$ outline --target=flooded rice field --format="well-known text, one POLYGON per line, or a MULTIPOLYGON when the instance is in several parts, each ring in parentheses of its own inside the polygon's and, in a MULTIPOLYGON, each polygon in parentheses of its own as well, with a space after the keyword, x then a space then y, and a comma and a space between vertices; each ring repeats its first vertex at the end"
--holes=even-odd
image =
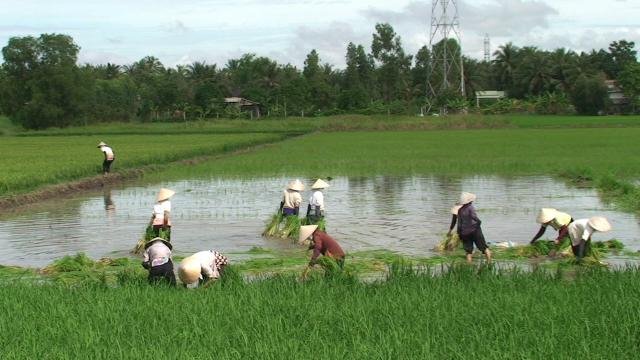
MULTIPOLYGON (((0 265, 43 266, 62 256, 84 252, 92 258, 126 256, 142 234, 149 220, 157 191, 161 186, 176 190, 172 203, 174 253, 179 255, 214 248, 224 253, 245 252, 253 247, 288 248, 295 246, 286 240, 261 238, 261 233, 265 224, 279 204, 283 188, 290 178, 257 178, 248 180, 228 179, 192 180, 114 188, 80 194, 75 197, 55 200, 0 215, 0 265)), ((569 213, 576 219, 598 215, 609 217, 613 227, 612 232, 594 235, 594 240, 620 239, 629 249, 640 250, 640 221, 635 215, 617 211, 609 205, 603 203, 594 190, 574 188, 549 177, 479 177, 457 178, 423 177, 375 177, 363 178, 341 177, 330 181, 331 187, 325 191, 327 230, 349 251, 385 249, 408 255, 428 256, 447 231, 451 218, 449 210, 462 190, 478 194, 476 204, 486 238, 491 242, 513 241, 518 244, 526 244, 540 227, 534 220, 540 207, 554 207, 569 213)), ((304 191, 301 211, 305 211, 310 192, 304 191)), ((550 227, 543 238, 554 238, 555 234, 550 227)), ((303 179, 308 188, 314 179, 303 179)))

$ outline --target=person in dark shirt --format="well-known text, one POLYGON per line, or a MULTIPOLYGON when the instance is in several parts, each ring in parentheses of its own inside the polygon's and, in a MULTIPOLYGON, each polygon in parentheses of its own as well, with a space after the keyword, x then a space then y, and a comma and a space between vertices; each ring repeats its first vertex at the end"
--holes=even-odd
POLYGON ((467 192, 463 192, 458 203, 461 205, 457 215, 457 231, 460 238, 463 243, 463 247, 466 254, 467 263, 472 263, 472 256, 474 245, 485 255, 487 262, 491 262, 491 252, 487 246, 480 226, 481 222, 477 215, 472 203, 476 199, 476 195, 467 192))
POLYGON ((311 236, 311 243, 308 250, 313 250, 313 254, 307 267, 304 271, 302 277, 305 278, 308 270, 316 264, 319 257, 321 255, 327 256, 335 260, 339 267, 343 270, 345 253, 336 240, 324 232, 318 229, 318 225, 309 225, 300 227, 299 243, 302 244, 311 236))

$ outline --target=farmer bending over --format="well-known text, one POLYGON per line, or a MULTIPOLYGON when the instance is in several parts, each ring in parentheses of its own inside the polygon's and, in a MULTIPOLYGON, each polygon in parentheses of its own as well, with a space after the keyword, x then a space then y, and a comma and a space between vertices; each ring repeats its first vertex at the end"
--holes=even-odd
POLYGON ((597 231, 604 232, 611 230, 611 226, 607 219, 603 217, 592 217, 588 219, 580 219, 572 222, 567 229, 572 242, 572 250, 578 261, 581 261, 585 254, 585 249, 587 244, 590 244, 592 234, 597 231))
POLYGON ((109 173, 111 165, 115 159, 115 156, 112 148, 107 145, 106 143, 102 142, 101 142, 96 146, 102 151, 104 155, 103 168, 103 174, 105 175, 109 173))
POLYGON ((472 256, 474 245, 485 255, 487 262, 491 262, 491 252, 487 246, 480 226, 481 222, 477 215, 472 203, 476 199, 476 195, 468 192, 463 192, 458 203, 462 206, 458 209, 457 217, 458 222, 457 231, 462 242, 466 255, 466 259, 468 263, 472 263, 472 256))
POLYGON ((284 216, 299 215, 299 209, 302 199, 300 192, 304 190, 304 184, 300 180, 296 179, 296 180, 289 183, 283 194, 283 199, 280 204, 280 208, 284 216))
POLYGON ((158 236, 145 244, 145 250, 143 256, 143 261, 142 266, 149 271, 148 281, 153 284, 165 281, 174 286, 176 283, 171 256, 172 244, 158 236))
POLYGON ((208 286, 212 281, 220 278, 224 272, 224 270, 228 263, 228 258, 216 251, 212 250, 200 251, 182 260, 178 267, 178 275, 184 286, 196 287, 199 285, 208 286))
POLYGON ((573 218, 568 214, 552 208, 542 208, 536 220, 541 226, 538 232, 530 242, 532 244, 536 242, 545 232, 548 226, 550 226, 555 229, 559 233, 554 243, 559 244, 564 238, 568 236, 568 226, 573 222, 573 218))
POLYGON ((344 260, 345 254, 337 241, 326 233, 318 229, 318 225, 300 226, 299 244, 303 244, 305 240, 311 237, 311 243, 308 250, 314 250, 308 266, 304 270, 302 277, 305 278, 310 268, 315 265, 319 256, 322 255, 327 256, 336 261, 337 264, 342 270, 344 266, 344 260))

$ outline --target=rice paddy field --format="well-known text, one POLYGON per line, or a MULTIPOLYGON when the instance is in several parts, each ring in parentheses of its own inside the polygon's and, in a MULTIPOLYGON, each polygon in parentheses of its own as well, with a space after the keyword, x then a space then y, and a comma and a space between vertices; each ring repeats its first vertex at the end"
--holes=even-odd
POLYGON ((461 267, 433 276, 427 272, 397 266, 386 281, 366 283, 344 276, 314 277, 304 283, 293 277, 277 277, 246 283, 231 274, 215 286, 195 291, 150 286, 123 275, 117 288, 99 285, 73 288, 50 285, 3 284, 0 302, 3 312, 0 328, 0 343, 4 359, 40 358, 60 358, 273 359, 319 358, 382 359, 396 358, 407 359, 577 359, 635 359, 639 350, 638 268, 619 271, 592 270, 574 273, 526 273, 461 267))
POLYGON ((10 136, 0 137, 0 170, 0 198, 30 191, 44 186, 101 174, 103 155, 96 147, 97 142, 105 141, 114 148, 116 159, 112 166, 113 172, 149 165, 153 165, 160 168, 174 161, 200 156, 218 154, 263 143, 276 141, 282 139, 282 135, 276 134, 246 133, 247 134, 205 135, 198 134, 180 135, 120 135, 98 136, 60 136, 50 137, 34 136, 30 137, 10 136))
MULTIPOLYGON (((0 346, 2 359, 43 358, 148 358, 295 359, 299 358, 412 359, 556 359, 635 359, 639 350, 640 284, 639 268, 633 265, 610 268, 586 265, 576 266, 570 258, 552 264, 522 263, 515 251, 498 254, 504 261, 493 266, 460 264, 462 254, 437 258, 411 258, 386 251, 355 252, 348 255, 344 274, 316 269, 306 282, 298 277, 309 256, 302 248, 276 252, 257 248, 247 252, 227 255, 236 260, 223 279, 210 287, 192 290, 149 286, 138 260, 132 258, 91 260, 82 256, 60 259, 50 266, 39 269, 0 266, 0 346)), ((472 175, 487 175, 507 178, 532 175, 552 176, 573 186, 596 188, 603 199, 621 210, 636 214, 640 211, 639 162, 640 119, 636 117, 499 117, 424 118, 390 118, 344 117, 321 119, 288 119, 285 124, 216 122, 209 124, 147 124, 132 126, 120 124, 29 133, 13 129, 0 137, 1 198, 93 175, 98 172, 102 158, 94 144, 103 139, 116 148, 115 170, 147 167, 140 181, 150 183, 184 179, 285 177, 290 178, 404 176, 437 176, 446 179, 472 175), (267 145, 236 153, 229 152, 260 144, 267 145), (200 162, 174 162, 204 156, 200 162)))

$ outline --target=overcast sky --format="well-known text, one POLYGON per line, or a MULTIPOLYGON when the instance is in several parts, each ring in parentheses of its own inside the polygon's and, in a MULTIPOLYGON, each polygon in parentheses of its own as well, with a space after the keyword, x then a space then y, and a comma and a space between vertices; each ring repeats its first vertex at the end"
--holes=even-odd
MULTIPOLYGON (((249 52, 269 57, 280 62, 301 66, 308 52, 316 48, 323 61, 343 68, 346 45, 349 41, 364 45, 369 52, 375 23, 388 21, 401 37, 406 52, 413 55, 419 47, 427 44, 430 24, 431 1, 375 0, 140 0, 0 0, 0 43, 4 47, 10 37, 32 35, 37 36, 42 33, 61 33, 71 35, 81 48, 79 62, 128 64, 148 55, 156 56, 167 66, 203 61, 224 66, 228 60, 249 52)), ((640 49, 640 0, 459 0, 463 50, 466 55, 481 58, 483 54, 483 40, 485 32, 491 36, 492 52, 500 45, 510 41, 519 46, 534 45, 544 49, 567 47, 578 51, 605 48, 612 41, 622 39, 634 41, 640 49)))

